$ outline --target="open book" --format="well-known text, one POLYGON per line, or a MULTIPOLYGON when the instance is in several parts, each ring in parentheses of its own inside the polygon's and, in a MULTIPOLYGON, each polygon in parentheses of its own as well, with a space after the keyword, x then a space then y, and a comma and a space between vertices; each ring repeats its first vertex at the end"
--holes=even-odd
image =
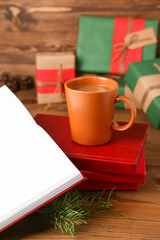
POLYGON ((36 123, 32 117, 23 105, 11 91, 6 86, 0 87, 0 231, 1 231, 35 210, 45 203, 59 195, 83 180, 83 176, 46 132, 39 126, 36 123))

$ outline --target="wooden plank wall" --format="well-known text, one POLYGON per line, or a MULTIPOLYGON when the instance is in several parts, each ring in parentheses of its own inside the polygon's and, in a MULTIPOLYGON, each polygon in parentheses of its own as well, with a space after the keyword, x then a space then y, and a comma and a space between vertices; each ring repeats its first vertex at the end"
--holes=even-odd
MULTIPOLYGON (((103 16, 114 17, 118 16, 125 17, 141 17, 151 19, 156 19, 160 20, 160 0, 78 0, 4 0, 0 0, 0 74, 4 71, 8 71, 14 74, 29 75, 29 74, 34 75, 35 71, 35 53, 45 51, 75 51, 76 49, 78 30, 79 16, 84 15, 103 16)), ((158 55, 160 58, 160 31, 159 34, 158 55)))

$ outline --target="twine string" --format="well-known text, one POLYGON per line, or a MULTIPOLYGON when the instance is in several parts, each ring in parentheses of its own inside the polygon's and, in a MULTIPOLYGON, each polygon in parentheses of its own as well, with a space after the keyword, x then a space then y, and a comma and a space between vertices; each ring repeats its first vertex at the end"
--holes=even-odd
MULTIPOLYGON (((127 49, 134 43, 144 42, 145 41, 153 39, 151 38, 152 37, 148 38, 139 39, 139 37, 137 33, 133 33, 130 39, 127 41, 123 43, 119 43, 114 46, 114 51, 117 52, 117 53, 113 59, 112 58, 112 62, 116 60, 121 56, 122 56, 119 70, 119 75, 122 76, 124 72, 125 61, 127 49)), ((133 19, 131 18, 129 19, 128 34, 131 33, 133 23, 133 19)))
POLYGON ((159 63, 154 63, 153 66, 156 67, 159 72, 160 72, 160 65, 157 64, 159 63))
MULTIPOLYGON (((61 102, 63 98, 61 89, 64 84, 61 82, 62 78, 62 69, 63 65, 61 63, 59 68, 58 75, 58 79, 57 83, 43 83, 43 86, 50 85, 55 85, 56 87, 54 91, 53 92, 53 96, 55 100, 55 97, 58 101, 56 102, 61 102), (57 94, 56 96, 54 95, 56 92, 57 94)), ((45 108, 46 110, 50 108, 52 104, 52 99, 47 105, 45 108)))

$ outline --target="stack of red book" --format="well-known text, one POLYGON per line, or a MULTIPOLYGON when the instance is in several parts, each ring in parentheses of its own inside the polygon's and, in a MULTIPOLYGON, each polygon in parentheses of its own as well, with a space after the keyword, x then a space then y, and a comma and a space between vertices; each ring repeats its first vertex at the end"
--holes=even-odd
POLYGON ((63 151, 80 170, 86 178, 87 180, 80 184, 78 187, 79 190, 104 190, 102 189, 110 190, 114 188, 117 190, 135 190, 139 189, 139 184, 145 182, 146 171, 145 167, 145 163, 144 146, 146 138, 147 124, 135 123, 129 130, 122 132, 113 131, 112 138, 110 142, 104 145, 98 146, 86 146, 80 145, 76 143, 72 140, 69 123, 68 117, 64 116, 60 116, 41 114, 35 116, 35 120, 53 139, 57 144, 63 151))

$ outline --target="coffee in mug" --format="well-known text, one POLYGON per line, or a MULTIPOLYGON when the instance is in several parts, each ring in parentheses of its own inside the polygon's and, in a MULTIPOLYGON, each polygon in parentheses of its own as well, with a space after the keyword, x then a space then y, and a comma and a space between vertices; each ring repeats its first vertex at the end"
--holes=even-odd
POLYGON ((74 88, 74 89, 78 91, 93 92, 100 92, 107 91, 110 89, 102 85, 82 85, 74 88))

